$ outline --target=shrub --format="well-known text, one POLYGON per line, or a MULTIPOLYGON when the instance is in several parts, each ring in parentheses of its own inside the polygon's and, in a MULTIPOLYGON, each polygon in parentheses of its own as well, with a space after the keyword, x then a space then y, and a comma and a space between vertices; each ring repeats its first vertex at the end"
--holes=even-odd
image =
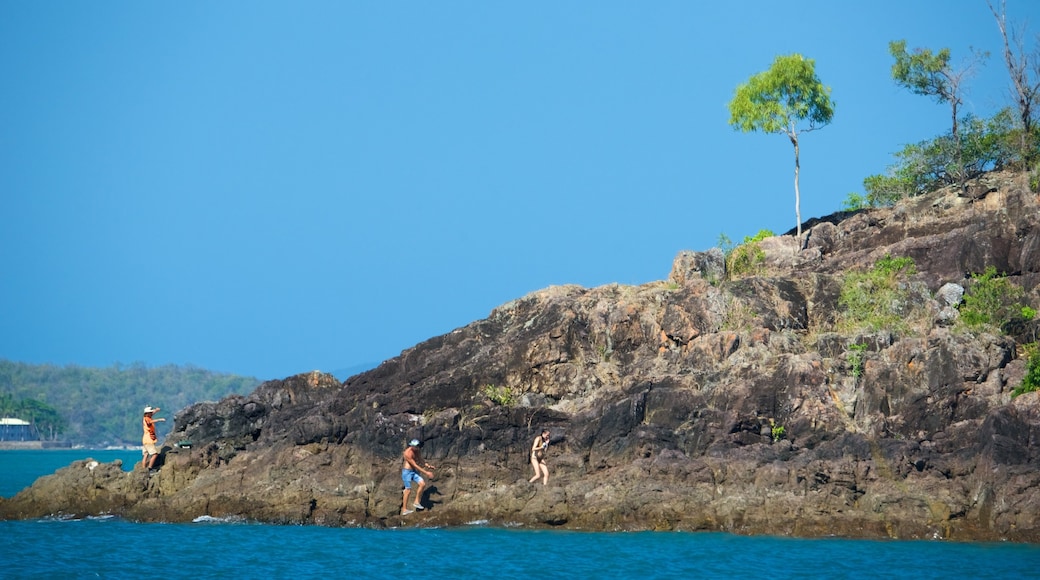
POLYGON ((842 204, 842 211, 854 211, 870 207, 869 199, 865 196, 857 192, 850 192, 842 204))
POLYGON ((888 167, 886 174, 869 176, 864 181, 866 206, 874 207, 891 205, 902 198, 916 196, 979 176, 985 172, 1023 164, 1020 148, 1016 146, 1022 132, 1014 127, 1014 121, 1010 109, 1004 109, 987 120, 968 115, 959 121, 960 128, 957 140, 953 139, 952 132, 930 140, 908 145, 895 154, 896 163, 888 167))
POLYGON ((1025 349, 1027 360, 1027 372, 1020 386, 1016 388, 1012 391, 1011 396, 1013 398, 1025 393, 1040 390, 1040 348, 1036 342, 1025 345, 1025 349))
POLYGON ((981 274, 974 274, 959 309, 960 313, 959 321, 969 329, 976 330, 989 326, 998 328, 1017 317, 1030 318, 1025 315, 1036 313, 1031 308, 1025 307, 1019 303, 1024 293, 1022 288, 1013 284, 1003 275, 998 275, 995 267, 990 266, 981 274))
POLYGON ((866 177, 863 183, 866 194, 864 198, 864 207, 879 207, 890 206, 901 199, 915 194, 914 188, 908 180, 895 175, 874 175, 866 177))
POLYGON ((864 353, 867 347, 867 344, 854 344, 849 346, 849 351, 847 355, 847 361, 850 367, 850 375, 858 379, 862 375, 864 368, 864 353))
POLYGON ((871 270, 847 273, 843 280, 838 304, 843 308, 838 325, 849 331, 866 330, 872 332, 885 329, 902 330, 906 328, 908 322, 905 309, 910 295, 904 280, 916 273, 916 267, 912 259, 908 257, 894 258, 888 255, 877 262, 871 270))
POLYGON ((515 406, 518 402, 520 393, 510 388, 502 386, 496 386, 492 384, 487 384, 480 390, 484 395, 494 403, 502 406, 509 407, 515 406))
POLYGON ((771 231, 763 228, 754 237, 745 236, 743 243, 730 250, 726 257, 727 271, 731 277, 751 275, 759 272, 765 260, 765 254, 758 242, 776 235, 771 231))

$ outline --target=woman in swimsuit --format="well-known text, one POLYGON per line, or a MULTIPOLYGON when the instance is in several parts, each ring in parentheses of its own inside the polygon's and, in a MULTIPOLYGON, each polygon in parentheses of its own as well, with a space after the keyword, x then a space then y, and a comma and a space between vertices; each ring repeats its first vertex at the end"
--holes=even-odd
POLYGON ((547 485, 549 473, 545 460, 546 451, 549 444, 550 435, 550 431, 546 429, 535 439, 531 451, 531 463, 534 470, 534 476, 528 481, 533 484, 540 476, 543 480, 543 485, 547 485))

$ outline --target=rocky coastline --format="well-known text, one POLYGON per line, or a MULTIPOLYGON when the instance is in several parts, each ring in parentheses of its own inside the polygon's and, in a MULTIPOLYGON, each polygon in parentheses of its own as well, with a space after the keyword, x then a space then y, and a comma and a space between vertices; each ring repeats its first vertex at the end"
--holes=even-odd
POLYGON ((1040 542, 1040 394, 1009 395, 1027 373, 1020 348, 1039 334, 1035 319, 1001 332, 963 332, 954 325, 956 303, 943 288, 967 286, 970 275, 994 267, 1024 291, 1026 303, 1040 305, 1040 207, 1023 174, 989 174, 966 188, 944 190, 887 208, 836 215, 806 223, 804 240, 786 234, 761 241, 762 269, 744 277, 732 276, 720 250, 678 253, 667 279, 638 286, 550 287, 498 307, 488 317, 419 344, 346 382, 317 371, 263 383, 252 394, 189 406, 177 413, 157 473, 82 460, 39 480, 13 498, 0 500, 0 519, 22 519, 57 514, 113 514, 137 521, 190 521, 201 516, 241 518, 271 523, 369 527, 450 526, 479 521, 492 525, 597 530, 719 530, 744 534, 1040 542), (842 275, 887 256, 912 257, 917 271, 907 283, 906 317, 920 320, 912 331, 843 332, 836 323, 842 275), (400 454, 411 437, 423 441, 423 455, 438 468, 424 499, 427 510, 401 517, 400 454), (529 445, 543 427, 551 431, 549 484, 530 483, 529 445))

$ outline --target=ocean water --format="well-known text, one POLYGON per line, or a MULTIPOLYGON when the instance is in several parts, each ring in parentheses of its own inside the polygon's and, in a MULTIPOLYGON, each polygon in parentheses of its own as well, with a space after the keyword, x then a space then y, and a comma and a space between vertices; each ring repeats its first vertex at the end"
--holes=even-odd
MULTIPOLYGON (((308 526, 277 526, 202 518, 191 524, 142 524, 111 518, 0 521, 0 578, 120 578, 144 575, 160 578, 317 578, 343 574, 353 579, 403 577, 472 578, 631 578, 646 579, 759 577, 764 578, 1040 578, 1040 546, 1005 543, 962 543, 939 541, 880 541, 746 537, 722 533, 645 532, 615 533, 490 528, 479 522, 456 529, 400 529, 378 530, 308 526)), ((8 468, 49 465, 63 460, 57 456, 31 457, 35 453, 71 453, 49 451, 27 452, 16 458, 0 450, 0 467, 5 483, 14 479, 8 468)), ((25 473, 21 476, 30 482, 41 473, 25 473)), ((140 456, 130 452, 126 465, 140 456)), ((100 461, 100 452, 88 455, 100 461)))
POLYGON ((38 477, 50 474, 76 461, 90 458, 106 464, 119 459, 123 461, 123 470, 132 471, 135 462, 141 462, 141 451, 132 449, 128 450, 95 450, 73 449, 37 450, 12 450, 0 449, 0 497, 11 497, 32 484, 38 477))

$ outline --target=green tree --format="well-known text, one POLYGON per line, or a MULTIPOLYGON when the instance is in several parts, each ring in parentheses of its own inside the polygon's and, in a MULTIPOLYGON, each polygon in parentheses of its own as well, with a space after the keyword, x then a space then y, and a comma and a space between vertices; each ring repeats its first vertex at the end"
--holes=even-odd
POLYGON ((63 433, 67 426, 66 422, 56 409, 38 400, 30 398, 16 399, 7 393, 0 393, 0 415, 7 417, 13 417, 30 422, 44 439, 55 440, 57 436, 63 433))
POLYGON ((963 85, 973 73, 976 66, 987 57, 987 53, 973 52, 973 57, 960 69, 953 68, 950 63, 951 55, 949 48, 944 48, 934 53, 929 49, 917 48, 910 52, 906 51, 906 40, 889 42, 889 51, 895 60, 891 70, 892 76, 896 83, 915 94, 934 97, 939 104, 949 103, 951 107, 952 132, 952 142, 956 149, 954 155, 956 159, 960 158, 960 141, 958 131, 958 110, 963 101, 963 85))
POLYGON ((800 170, 799 153, 799 134, 821 128, 832 121, 834 105, 830 97, 831 89, 821 83, 815 72, 814 61, 799 54, 777 56, 768 70, 753 76, 745 83, 738 86, 733 99, 729 104, 730 125, 743 132, 761 132, 787 135, 794 148, 795 168, 795 206, 797 225, 797 236, 801 237, 799 174, 800 170))

